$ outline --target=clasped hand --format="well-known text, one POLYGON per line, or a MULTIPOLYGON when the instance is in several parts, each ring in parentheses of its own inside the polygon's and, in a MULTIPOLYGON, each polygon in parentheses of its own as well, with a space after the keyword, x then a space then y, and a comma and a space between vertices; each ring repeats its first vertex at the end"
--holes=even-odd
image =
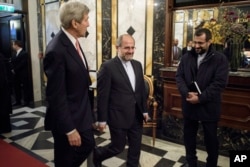
POLYGON ((197 92, 189 92, 187 97, 186 98, 187 101, 193 104, 195 104, 199 103, 199 99, 198 94, 197 92))

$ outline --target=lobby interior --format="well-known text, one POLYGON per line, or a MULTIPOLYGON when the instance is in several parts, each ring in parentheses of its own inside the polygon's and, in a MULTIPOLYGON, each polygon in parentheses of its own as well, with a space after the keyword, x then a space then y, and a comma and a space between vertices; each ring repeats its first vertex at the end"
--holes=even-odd
MULTIPOLYGON (((208 4, 195 1, 185 3, 181 1, 167 0, 81 0, 90 7, 90 25, 87 38, 80 39, 80 43, 86 54, 90 68, 90 73, 93 83, 92 87, 95 89, 96 85, 96 73, 100 67, 101 63, 115 56, 115 49, 114 45, 117 35, 124 33, 128 33, 134 36, 136 40, 136 52, 134 58, 142 62, 145 75, 153 77, 154 91, 154 96, 158 103, 157 114, 157 126, 156 145, 152 147, 151 129, 145 129, 143 135, 141 165, 142 167, 181 166, 185 161, 185 152, 183 144, 183 122, 181 112, 180 96, 176 87, 175 78, 176 67, 173 63, 171 47, 173 38, 178 38, 180 47, 184 47, 193 35, 193 31, 198 17, 207 20, 213 17, 218 17, 218 13, 220 5, 224 7, 237 7, 241 9, 250 9, 250 1, 226 1, 222 4, 216 0, 208 4)), ((30 54, 30 61, 33 86, 33 103, 28 106, 13 108, 13 114, 11 115, 12 133, 0 134, 0 138, 20 149, 51 167, 53 166, 53 141, 50 132, 44 131, 43 124, 46 107, 45 97, 46 79, 44 76, 42 67, 45 48, 50 39, 57 33, 60 28, 58 17, 58 9, 63 0, 42 0, 22 2, 18 0, 14 0, 15 5, 20 5, 17 11, 17 15, 11 18, 15 20, 24 20, 22 40, 24 40, 26 45, 26 49, 30 54)), ((229 150, 250 150, 250 122, 249 118, 250 114, 250 68, 241 68, 236 72, 230 72, 229 83, 223 95, 223 105, 222 118, 218 131, 220 143, 220 154, 218 165, 224 167, 229 167, 229 150)), ((200 166, 205 166, 206 156, 204 145, 202 128, 200 128, 197 138, 197 142, 200 166)), ((121 154, 104 162, 104 166, 111 167, 125 166, 126 150, 121 154)), ((103 145, 109 142, 110 137, 107 129, 106 133, 100 133, 95 130, 95 136, 97 145, 103 145)), ((92 166, 91 157, 81 166, 92 166)), ((12 23, 5 17, 0 19, 3 22, 12 23)), ((8 54, 11 49, 6 46, 8 54)))

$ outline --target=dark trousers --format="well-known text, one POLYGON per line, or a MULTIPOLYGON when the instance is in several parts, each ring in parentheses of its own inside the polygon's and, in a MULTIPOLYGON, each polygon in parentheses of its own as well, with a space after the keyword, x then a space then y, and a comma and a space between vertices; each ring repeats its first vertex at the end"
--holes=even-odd
POLYGON ((103 161, 116 155, 122 152, 124 149, 128 138, 128 147, 129 145, 127 156, 127 167, 138 167, 139 163, 140 153, 141 148, 142 130, 142 123, 136 119, 135 119, 134 123, 131 128, 127 129, 121 129, 113 127, 109 127, 110 131, 111 138, 111 142, 109 145, 102 147, 98 147, 97 150, 97 154, 98 152, 97 158, 101 161, 103 161))
POLYGON ((10 120, 10 116, 9 113, 0 113, 0 134, 3 133, 7 133, 11 131, 12 129, 10 120))
POLYGON ((25 103, 29 103, 31 99, 30 95, 31 93, 30 88, 31 90, 31 84, 30 86, 28 76, 24 75, 22 75, 16 74, 14 77, 14 87, 15 99, 17 103, 21 103, 22 96, 25 103))
POLYGON ((69 143, 68 139, 66 135, 59 134, 55 132, 52 132, 54 139, 54 157, 55 167, 79 167, 87 158, 92 151, 95 145, 94 135, 92 129, 80 133, 82 145, 78 147, 74 146, 70 146, 69 143))
MULTIPOLYGON (((215 167, 217 166, 218 156, 219 143, 217 135, 217 131, 218 123, 217 121, 202 121, 201 123, 203 128, 204 134, 204 141, 206 148, 206 150, 208 155, 206 160, 207 162, 206 167, 215 167)), ((196 138, 199 125, 199 121, 184 119, 184 141, 186 152, 186 157, 188 164, 192 167, 196 167, 197 165, 196 146, 196 138)))

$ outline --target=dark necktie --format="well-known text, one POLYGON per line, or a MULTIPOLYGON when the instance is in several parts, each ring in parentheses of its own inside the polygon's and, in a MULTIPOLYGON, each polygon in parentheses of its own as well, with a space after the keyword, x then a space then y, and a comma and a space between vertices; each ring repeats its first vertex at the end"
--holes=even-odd
POLYGON ((175 45, 174 47, 174 59, 177 60, 178 58, 178 49, 175 45))

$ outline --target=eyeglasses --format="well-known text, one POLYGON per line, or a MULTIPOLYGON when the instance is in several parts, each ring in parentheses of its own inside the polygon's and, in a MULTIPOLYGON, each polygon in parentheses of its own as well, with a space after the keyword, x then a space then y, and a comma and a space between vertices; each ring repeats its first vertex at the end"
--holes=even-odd
POLYGON ((131 50, 129 49, 134 50, 137 48, 135 47, 120 47, 125 50, 131 50))
POLYGON ((196 45, 196 44, 201 45, 205 44, 207 42, 198 42, 194 41, 193 44, 196 45))

